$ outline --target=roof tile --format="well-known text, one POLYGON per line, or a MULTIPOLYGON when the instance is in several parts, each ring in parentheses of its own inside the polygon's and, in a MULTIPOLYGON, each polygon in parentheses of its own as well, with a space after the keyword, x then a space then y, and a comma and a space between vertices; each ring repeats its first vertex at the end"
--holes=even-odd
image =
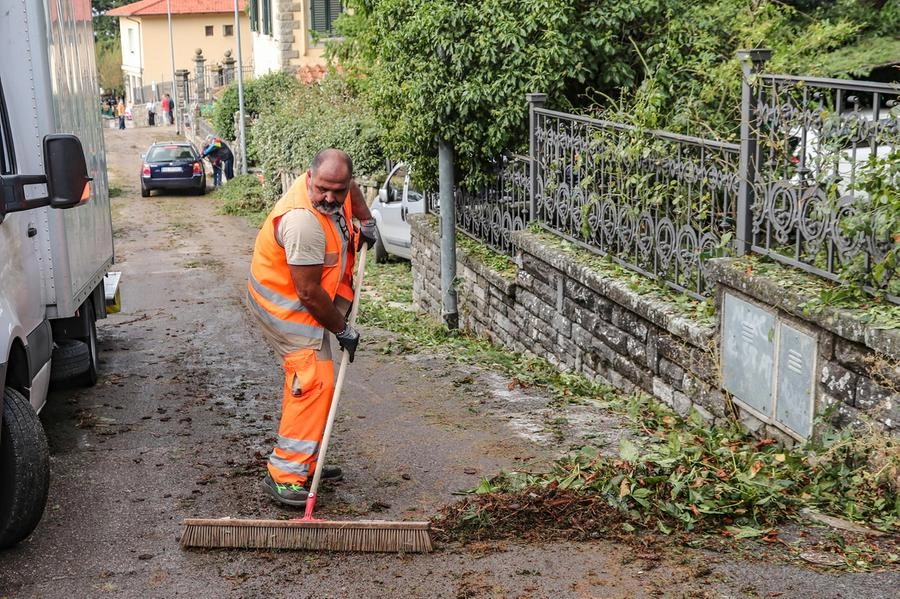
MULTIPOLYGON (((187 14, 234 13, 234 0, 138 0, 140 1, 128 4, 106 11, 105 16, 123 17, 128 16, 154 16, 167 14, 170 6, 172 15, 187 14)), ((246 0, 237 0, 239 11, 244 12, 246 0)))

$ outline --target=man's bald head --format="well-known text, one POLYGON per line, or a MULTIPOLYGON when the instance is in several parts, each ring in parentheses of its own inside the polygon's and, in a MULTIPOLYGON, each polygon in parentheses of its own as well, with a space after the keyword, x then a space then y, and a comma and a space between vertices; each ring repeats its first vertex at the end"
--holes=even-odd
POLYGON ((313 175, 317 174, 321 169, 328 169, 330 173, 339 174, 341 169, 346 169, 346 178, 349 179, 353 177, 353 165, 352 160, 348 154, 342 150, 334 148, 326 148, 318 152, 313 159, 310 166, 310 170, 313 175))

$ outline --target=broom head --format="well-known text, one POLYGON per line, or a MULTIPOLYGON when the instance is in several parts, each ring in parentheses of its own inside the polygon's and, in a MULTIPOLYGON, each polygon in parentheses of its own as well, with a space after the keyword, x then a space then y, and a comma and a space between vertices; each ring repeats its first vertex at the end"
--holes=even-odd
POLYGON ((350 521, 331 521, 310 519, 294 520, 256 520, 223 518, 225 519, 184 519, 185 528, 181 538, 181 547, 212 548, 280 549, 335 551, 370 552, 423 553, 432 551, 428 522, 350 521))

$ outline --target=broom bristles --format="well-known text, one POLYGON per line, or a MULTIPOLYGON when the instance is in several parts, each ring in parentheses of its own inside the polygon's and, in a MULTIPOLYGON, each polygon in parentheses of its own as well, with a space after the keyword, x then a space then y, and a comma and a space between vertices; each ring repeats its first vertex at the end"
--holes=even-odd
POLYGON ((247 520, 223 519, 184 519, 185 528, 181 538, 181 547, 218 548, 274 549, 372 552, 424 553, 432 550, 428 522, 350 521, 300 520, 247 520))

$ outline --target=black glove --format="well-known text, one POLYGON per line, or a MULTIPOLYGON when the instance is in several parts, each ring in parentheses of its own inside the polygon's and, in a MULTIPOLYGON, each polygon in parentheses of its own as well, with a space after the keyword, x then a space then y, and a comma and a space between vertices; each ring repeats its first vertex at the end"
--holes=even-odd
POLYGON ((361 249, 362 245, 366 244, 369 249, 373 248, 376 242, 376 223, 374 219, 360 222, 360 236, 358 249, 361 249))
POLYGON ((359 333, 348 324, 346 324, 344 330, 339 333, 336 333, 336 337, 342 350, 347 350, 349 357, 349 362, 352 363, 354 359, 355 352, 358 345, 360 336, 359 333))

